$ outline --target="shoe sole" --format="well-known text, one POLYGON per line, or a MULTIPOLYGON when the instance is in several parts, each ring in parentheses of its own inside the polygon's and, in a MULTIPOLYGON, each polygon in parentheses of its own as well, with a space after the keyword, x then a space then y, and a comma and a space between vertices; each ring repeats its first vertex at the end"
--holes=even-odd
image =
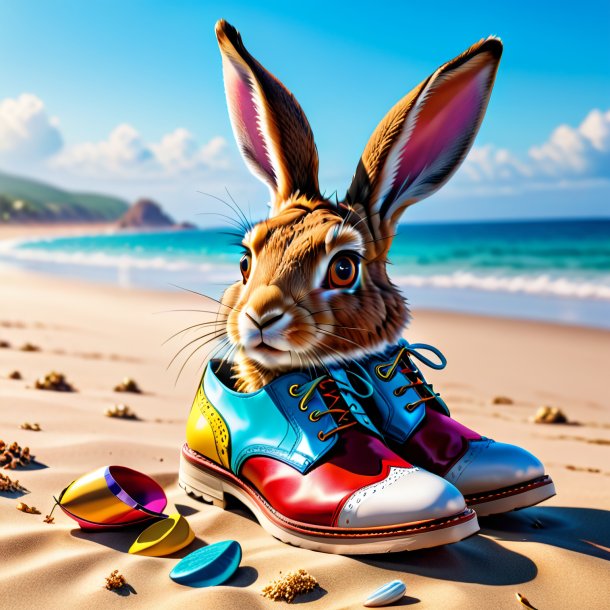
POLYGON ((316 526, 292 520, 274 510, 256 490, 227 470, 194 451, 185 444, 182 449, 178 484, 190 495, 224 509, 226 505, 225 495, 230 495, 236 498, 251 510, 261 526, 274 537, 285 543, 311 550, 345 555, 385 553, 420 549, 454 543, 473 535, 480 530, 474 511, 469 508, 451 517, 426 521, 365 529, 316 526))
POLYGON ((554 484, 550 476, 546 475, 539 478, 517 485, 492 491, 465 496, 466 505, 475 510, 479 517, 486 516, 518 510, 538 504, 556 495, 554 484))

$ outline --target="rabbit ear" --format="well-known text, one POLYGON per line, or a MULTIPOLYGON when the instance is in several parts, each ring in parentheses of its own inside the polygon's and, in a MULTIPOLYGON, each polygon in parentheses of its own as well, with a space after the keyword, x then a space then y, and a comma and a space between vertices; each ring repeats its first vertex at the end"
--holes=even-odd
POLYGON ((225 89, 234 134, 243 156, 250 170, 268 185, 271 192, 272 216, 280 210, 282 202, 297 192, 308 197, 319 197, 318 174, 318 156, 311 129, 306 117, 294 96, 247 51, 237 30, 225 21, 221 20, 216 23, 216 33, 222 57, 225 89))
POLYGON ((381 250, 386 252, 400 214, 410 205, 432 194, 444 184, 461 164, 471 147, 482 121, 490 96, 502 51, 502 42, 497 38, 491 37, 477 43, 461 55, 441 67, 393 107, 373 133, 361 158, 346 198, 349 204, 363 206, 374 236, 380 243, 381 250))

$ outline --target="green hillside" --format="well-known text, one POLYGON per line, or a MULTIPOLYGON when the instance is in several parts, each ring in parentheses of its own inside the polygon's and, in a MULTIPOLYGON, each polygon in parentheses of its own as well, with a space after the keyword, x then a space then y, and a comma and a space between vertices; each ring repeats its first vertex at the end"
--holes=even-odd
POLYGON ((118 219, 128 208, 127 202, 119 198, 98 194, 69 192, 39 181, 0 172, 0 223, 71 221, 109 221, 118 219))

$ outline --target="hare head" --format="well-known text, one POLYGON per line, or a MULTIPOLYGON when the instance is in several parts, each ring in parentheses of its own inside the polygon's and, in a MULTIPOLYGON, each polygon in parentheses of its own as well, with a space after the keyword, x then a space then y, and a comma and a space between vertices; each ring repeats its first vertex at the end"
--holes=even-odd
POLYGON ((407 207, 437 191, 459 167, 471 147, 487 107, 502 51, 501 40, 491 37, 477 43, 456 58, 441 66, 392 108, 373 133, 363 153, 343 202, 332 202, 320 195, 318 183, 318 157, 310 125, 293 95, 246 50, 237 30, 221 19, 215 27, 222 57, 226 96, 235 137, 248 168, 268 186, 271 195, 269 216, 243 236, 244 252, 240 262, 241 279, 227 289, 222 298, 229 340, 235 348, 234 369, 237 390, 257 390, 285 370, 345 361, 379 349, 397 340, 410 315, 405 300, 386 274, 387 255, 401 214, 407 207))

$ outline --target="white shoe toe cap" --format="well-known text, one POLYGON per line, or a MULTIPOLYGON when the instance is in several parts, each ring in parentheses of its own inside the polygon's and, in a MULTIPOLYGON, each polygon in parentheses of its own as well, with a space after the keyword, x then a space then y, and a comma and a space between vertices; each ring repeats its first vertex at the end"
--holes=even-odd
POLYGON ((392 467, 387 477, 381 481, 360 489, 350 496, 345 503, 338 517, 337 525, 341 527, 358 528, 385 526, 453 516, 466 508, 465 502, 460 492, 451 484, 439 476, 417 468, 408 468, 392 467))
POLYGON ((497 442, 490 439, 483 439, 479 441, 471 441, 469 450, 452 468, 447 474, 445 478, 456 486, 465 495, 491 491, 520 484, 535 479, 544 475, 544 466, 535 456, 518 446, 497 442))

